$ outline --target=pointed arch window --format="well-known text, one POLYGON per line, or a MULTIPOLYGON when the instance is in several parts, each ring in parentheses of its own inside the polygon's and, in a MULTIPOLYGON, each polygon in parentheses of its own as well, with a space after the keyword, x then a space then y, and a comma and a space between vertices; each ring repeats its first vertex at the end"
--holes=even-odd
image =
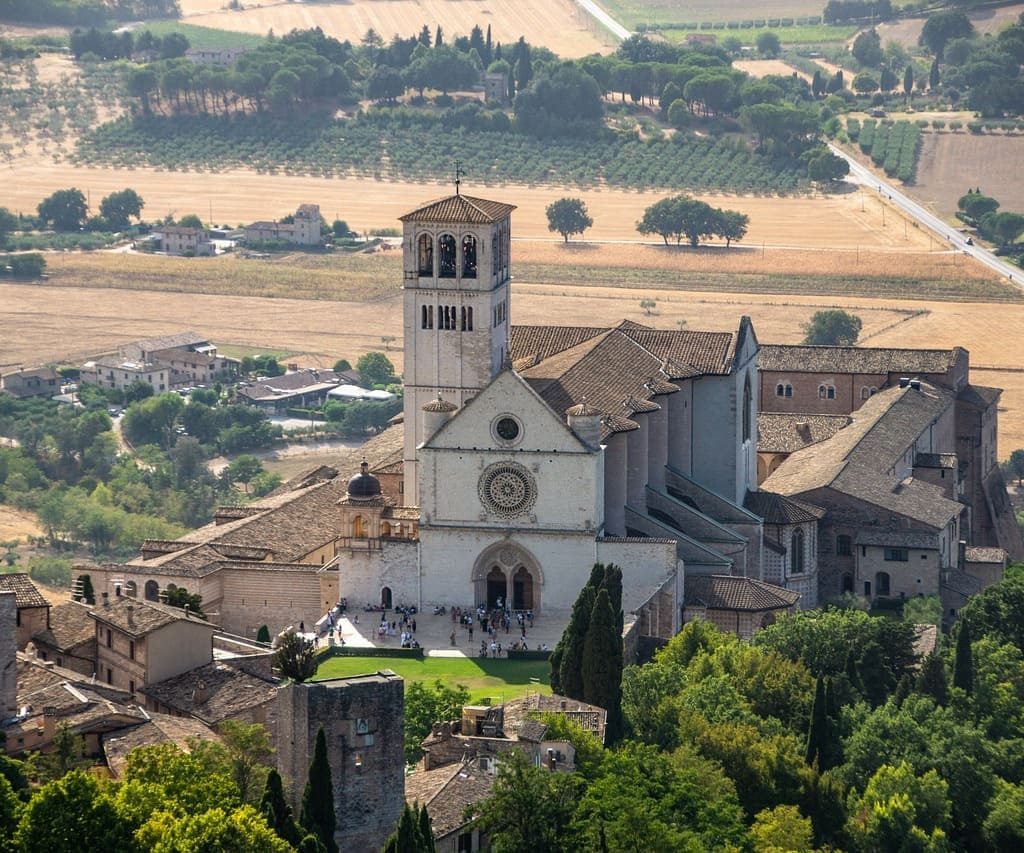
POLYGON ((454 278, 456 275, 457 251, 457 246, 455 237, 450 234, 443 234, 439 239, 439 263, 438 276, 441 278, 454 278))
POLYGON ((749 372, 745 378, 743 393, 742 416, 742 438, 744 442, 749 441, 751 437, 752 401, 752 393, 749 372))
POLYGON ((418 244, 418 274, 421 276, 433 276, 434 272, 433 243, 432 237, 428 234, 424 234, 419 237, 418 244))
POLYGON ((475 237, 471 235, 465 235, 462 241, 462 278, 477 278, 477 242, 475 237))
POLYGON ((792 534, 791 541, 790 568, 791 574, 802 574, 804 571, 804 535, 802 531, 798 530, 792 534))

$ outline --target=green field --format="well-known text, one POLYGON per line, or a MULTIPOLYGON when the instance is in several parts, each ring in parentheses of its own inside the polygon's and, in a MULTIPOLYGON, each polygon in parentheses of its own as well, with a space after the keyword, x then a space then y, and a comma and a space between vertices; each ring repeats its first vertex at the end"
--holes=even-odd
POLYGON ((249 48, 258 46, 266 41, 265 36, 223 30, 165 20, 150 22, 136 30, 136 35, 146 29, 155 35, 163 37, 171 33, 179 33, 188 39, 190 47, 200 49, 211 49, 244 47, 249 48))
POLYGON ((496 703, 536 692, 550 694, 548 661, 512 661, 504 659, 428 657, 424 659, 344 656, 327 658, 318 669, 315 680, 320 680, 371 673, 388 668, 410 682, 432 682, 437 679, 447 684, 461 684, 470 691, 472 703, 487 698, 496 703), (531 682, 531 678, 538 679, 537 683, 531 682))
POLYGON ((853 26, 832 26, 821 24, 786 27, 757 29, 753 28, 687 29, 661 29, 658 33, 670 41, 679 42, 684 41, 688 35, 695 33, 703 35, 714 34, 720 43, 725 39, 730 37, 738 39, 745 45, 753 46, 758 36, 765 32, 774 32, 783 45, 809 45, 845 42, 857 32, 857 28, 853 26))
POLYGON ((622 24, 630 28, 635 28, 642 24, 675 23, 683 21, 720 21, 771 18, 821 16, 825 3, 821 0, 734 0, 726 4, 718 0, 617 0, 597 0, 605 9, 622 24))

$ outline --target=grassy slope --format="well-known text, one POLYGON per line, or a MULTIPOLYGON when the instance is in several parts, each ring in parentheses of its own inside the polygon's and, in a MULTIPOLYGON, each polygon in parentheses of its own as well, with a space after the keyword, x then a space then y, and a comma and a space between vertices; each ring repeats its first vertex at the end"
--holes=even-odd
POLYGON ((430 657, 420 660, 404 658, 366 657, 332 657, 320 666, 316 676, 317 680, 358 675, 389 668, 409 682, 433 681, 438 679, 447 684, 458 683, 470 689, 472 702, 488 697, 497 702, 536 692, 550 693, 549 676, 549 665, 547 661, 511 661, 503 659, 439 658, 430 657), (539 683, 531 683, 530 678, 539 679, 539 683))
POLYGON ((145 29, 150 30, 154 35, 165 36, 171 33, 180 33, 188 39, 190 47, 200 49, 212 49, 241 47, 250 48, 258 46, 266 41, 264 36, 224 30, 165 20, 146 23, 138 29, 137 33, 145 29))

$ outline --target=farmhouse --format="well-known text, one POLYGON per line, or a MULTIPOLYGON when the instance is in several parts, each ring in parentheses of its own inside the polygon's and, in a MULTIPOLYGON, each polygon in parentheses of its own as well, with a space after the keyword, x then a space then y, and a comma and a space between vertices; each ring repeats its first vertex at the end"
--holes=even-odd
POLYGON ((321 229, 322 220, 319 206, 314 204, 300 204, 290 222, 266 221, 257 221, 244 228, 244 235, 247 242, 260 241, 284 241, 298 245, 317 246, 322 244, 321 229))
POLYGON ((344 382, 344 377, 332 370, 305 368, 241 386, 235 391, 238 401, 272 412, 280 412, 293 407, 318 407, 324 403, 329 393, 344 382))
POLYGON ((216 346, 200 334, 192 331, 144 339, 121 345, 116 356, 104 356, 85 363, 81 369, 80 382, 123 391, 136 382, 144 382, 152 386, 155 393, 201 384, 210 384, 237 374, 239 364, 238 360, 219 355, 216 346))
POLYGON ((49 398, 61 393, 61 376, 52 368, 46 366, 27 370, 23 369, 0 376, 0 391, 18 399, 25 399, 35 397, 49 398))
POLYGON ((190 256, 208 256, 214 254, 214 247, 205 229, 188 226, 162 225, 153 232, 159 237, 161 250, 171 255, 190 256))
POLYGON ((156 361, 135 361, 114 357, 104 357, 85 362, 80 369, 80 383, 124 391, 136 382, 142 382, 150 385, 155 393, 161 393, 171 389, 172 368, 170 364, 156 361))

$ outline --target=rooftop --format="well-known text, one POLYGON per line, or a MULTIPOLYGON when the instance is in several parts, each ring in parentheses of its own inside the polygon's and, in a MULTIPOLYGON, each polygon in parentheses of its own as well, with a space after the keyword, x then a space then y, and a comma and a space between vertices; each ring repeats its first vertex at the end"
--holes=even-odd
POLYGON ((194 740, 219 741, 220 737, 209 727, 198 720, 186 717, 178 717, 162 714, 148 713, 148 720, 103 739, 103 748, 108 767, 115 778, 122 776, 127 767, 128 754, 138 747, 171 744, 187 752, 194 740))
POLYGON ((91 610, 89 615, 95 620, 114 627, 127 634, 138 637, 146 635, 176 622, 188 622, 200 625, 212 631, 217 629, 214 625, 196 616, 186 616, 186 610, 122 595, 107 605, 100 605, 91 610))
POLYGON ((908 530, 859 530, 854 537, 854 544, 874 546, 904 548, 913 548, 925 550, 939 550, 939 539, 937 533, 908 530))
POLYGON ((49 627, 34 634, 32 639, 40 641, 60 650, 69 650, 83 643, 95 640, 95 624, 90 616, 91 606, 72 601, 51 608, 49 627))
POLYGON ((27 573, 0 574, 0 592, 14 592, 16 597, 16 607, 19 609, 39 607, 48 607, 49 603, 42 595, 32 581, 27 573))
POLYGON ((277 685, 223 662, 213 662, 160 682, 148 685, 139 690, 142 694, 173 710, 196 718, 208 725, 214 725, 226 719, 232 718, 244 711, 264 704, 275 697, 277 685))
POLYGON ((825 515, 825 511, 816 506, 768 491, 748 491, 744 503, 744 508, 762 518, 766 524, 787 525, 816 521, 825 515))
POLYGON ((500 202, 456 193, 457 194, 434 200, 400 217, 400 221, 482 224, 492 224, 500 221, 509 216, 516 206, 500 202))
POLYGON ((429 770, 417 770, 405 778, 405 797, 407 803, 427 806, 434 835, 439 839, 452 833, 467 823, 465 815, 467 808, 489 797, 495 777, 468 764, 455 763, 429 770))
POLYGON ((817 373, 849 373, 882 374, 897 373, 908 375, 946 373, 955 363, 959 349, 920 349, 876 348, 853 346, 824 346, 763 344, 759 351, 759 367, 761 371, 817 373))
POLYGON ((816 443, 826 440, 851 423, 851 418, 846 415, 793 414, 759 413, 757 421, 758 427, 758 451, 772 453, 791 453, 816 443))
POLYGON ((800 599, 799 594, 752 578, 724 575, 690 575, 685 580, 685 604, 689 607, 703 607, 716 610, 735 610, 759 612, 791 607, 800 599))

